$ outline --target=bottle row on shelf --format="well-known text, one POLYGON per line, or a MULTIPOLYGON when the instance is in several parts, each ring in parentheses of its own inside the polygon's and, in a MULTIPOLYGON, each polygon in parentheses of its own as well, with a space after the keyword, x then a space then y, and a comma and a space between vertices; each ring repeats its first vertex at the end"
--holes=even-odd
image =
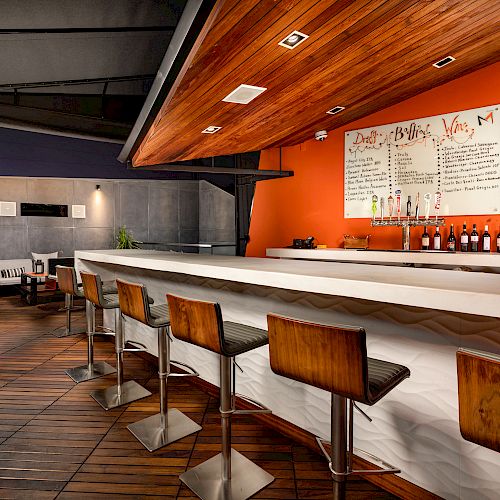
MULTIPOLYGON (((449 233, 444 250, 452 252, 460 251, 463 252, 489 252, 494 251, 496 246, 496 252, 500 253, 500 230, 496 238, 496 245, 491 243, 493 239, 488 230, 488 225, 485 226, 482 236, 478 233, 476 224, 473 224, 473 228, 470 234, 467 230, 467 226, 464 222, 462 231, 460 235, 455 236, 453 223, 451 224, 449 233)), ((443 250, 443 243, 442 234, 437 226, 435 232, 432 238, 433 242, 432 250, 443 250)), ((431 250, 431 237, 427 230, 427 226, 424 226, 424 231, 421 238, 421 250, 431 250)))

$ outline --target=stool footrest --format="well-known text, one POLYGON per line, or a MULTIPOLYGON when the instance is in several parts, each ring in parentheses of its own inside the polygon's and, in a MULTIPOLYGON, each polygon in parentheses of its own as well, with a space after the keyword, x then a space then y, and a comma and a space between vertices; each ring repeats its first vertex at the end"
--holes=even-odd
POLYGON ((116 332, 115 331, 101 325, 97 326, 96 325, 96 330, 99 329, 99 331, 96 331, 92 332, 94 336, 95 335, 114 336, 115 336, 116 332))
POLYGON ((199 374, 195 369, 188 365, 182 362, 172 360, 171 359, 170 364, 175 366, 179 368, 187 370, 188 373, 169 373, 168 377, 178 377, 199 376, 199 374))
POLYGON ((236 394, 234 395, 245 401, 255 405, 260 408, 253 410, 235 410, 231 413, 239 415, 252 414, 269 414, 273 411, 261 403, 247 396, 240 394, 236 394))
POLYGON ((372 454, 360 449, 353 448, 353 453, 358 456, 368 461, 372 464, 382 468, 377 469, 357 470, 351 470, 352 474, 389 474, 400 473, 401 471, 400 469, 395 467, 382 459, 372 454))
MULTIPOLYGON (((344 473, 339 473, 332 469, 332 458, 326 449, 324 443, 330 445, 332 444, 328 441, 319 437, 315 437, 322 452, 329 462, 329 468, 333 475, 338 477, 342 476, 355 475, 378 474, 390 474, 399 473, 402 471, 376 456, 360 449, 354 448, 353 451, 354 454, 363 458, 372 464, 382 468, 376 469, 350 469, 344 473)), ((348 455, 351 454, 348 450, 348 455)), ((350 459, 348 463, 351 463, 350 459)))
POLYGON ((129 344, 134 347, 130 348, 125 348, 124 347, 123 352, 140 352, 147 351, 147 347, 143 344, 137 341, 126 341, 125 344, 129 344))

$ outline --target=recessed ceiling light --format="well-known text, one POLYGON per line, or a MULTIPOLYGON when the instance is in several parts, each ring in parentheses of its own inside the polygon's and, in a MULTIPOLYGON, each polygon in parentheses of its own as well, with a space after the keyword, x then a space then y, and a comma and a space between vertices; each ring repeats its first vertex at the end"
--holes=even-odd
POLYGON ((222 101, 227 102, 243 104, 248 104, 254 99, 262 93, 267 90, 267 88, 254 86, 250 85, 242 84, 234 90, 224 98, 223 97, 222 101))
POLYGON ((344 110, 346 108, 344 107, 340 106, 336 106, 325 113, 333 115, 336 114, 344 110))
POLYGON ((433 66, 437 68, 441 68, 449 64, 454 61, 455 61, 455 58, 451 56, 448 56, 444 58, 434 63, 433 62, 433 66))
POLYGON ((211 134, 215 133, 221 129, 223 127, 217 126, 210 126, 208 127, 201 132, 207 134, 211 134))
POLYGON ((295 30, 290 34, 278 43, 278 45, 282 46, 289 49, 292 49, 296 47, 301 43, 306 40, 310 36, 295 30))

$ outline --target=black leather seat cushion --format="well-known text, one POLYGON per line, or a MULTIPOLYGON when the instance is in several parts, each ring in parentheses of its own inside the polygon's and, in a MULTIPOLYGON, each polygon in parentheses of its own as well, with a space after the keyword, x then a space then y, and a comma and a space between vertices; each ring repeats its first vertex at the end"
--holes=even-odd
POLYGON ((222 353, 226 356, 235 356, 268 344, 268 334, 266 330, 231 322, 223 322, 224 336, 224 341, 222 347, 222 353))
POLYGON ((114 309, 119 307, 119 301, 118 294, 107 293, 103 293, 103 302, 102 307, 106 309, 114 309))
POLYGON ((162 304, 150 307, 151 321, 149 326, 157 328, 170 325, 170 318, 168 304, 164 303, 166 304, 162 304))
POLYGON ((368 400, 362 402, 370 405, 374 404, 389 392, 402 381, 410 376, 410 370, 405 366, 389 362, 371 358, 368 358, 368 384, 369 388, 368 400))

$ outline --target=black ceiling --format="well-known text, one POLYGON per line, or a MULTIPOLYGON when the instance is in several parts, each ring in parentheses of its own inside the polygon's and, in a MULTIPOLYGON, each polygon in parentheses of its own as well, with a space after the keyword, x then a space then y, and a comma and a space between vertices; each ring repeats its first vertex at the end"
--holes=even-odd
POLYGON ((123 142, 127 137, 140 111, 185 6, 187 0, 75 0, 71 1, 51 0, 25 0, 18 2, 0 0, 0 126, 123 142))

